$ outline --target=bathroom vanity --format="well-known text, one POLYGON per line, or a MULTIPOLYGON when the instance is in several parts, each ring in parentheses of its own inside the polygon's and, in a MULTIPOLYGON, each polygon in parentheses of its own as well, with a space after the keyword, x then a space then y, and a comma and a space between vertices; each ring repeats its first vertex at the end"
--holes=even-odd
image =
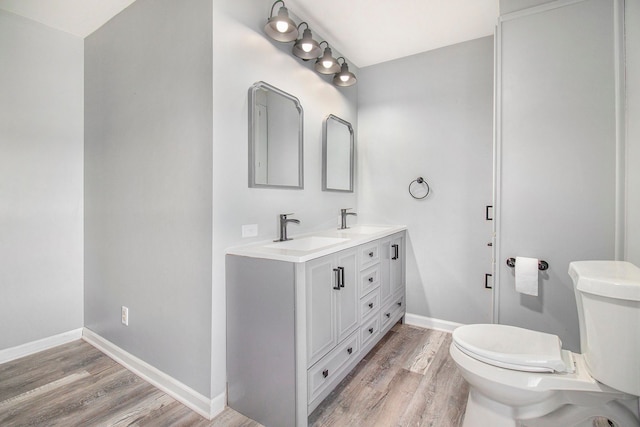
POLYGON ((307 417, 405 313, 405 226, 356 226, 345 230, 334 230, 297 237, 290 241, 247 245, 228 249, 226 259, 227 318, 227 389, 228 406, 266 426, 307 426, 307 417))

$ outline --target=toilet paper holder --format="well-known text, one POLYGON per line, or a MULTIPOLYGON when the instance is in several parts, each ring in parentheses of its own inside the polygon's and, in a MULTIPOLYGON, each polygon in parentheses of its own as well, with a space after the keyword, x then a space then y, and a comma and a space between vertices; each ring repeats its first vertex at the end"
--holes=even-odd
MULTIPOLYGON (((545 261, 543 260, 539 260, 538 265, 538 269, 541 271, 547 270, 549 268, 549 264, 545 261)), ((512 257, 506 260, 507 267, 508 266, 512 268, 515 267, 516 259, 512 257)))

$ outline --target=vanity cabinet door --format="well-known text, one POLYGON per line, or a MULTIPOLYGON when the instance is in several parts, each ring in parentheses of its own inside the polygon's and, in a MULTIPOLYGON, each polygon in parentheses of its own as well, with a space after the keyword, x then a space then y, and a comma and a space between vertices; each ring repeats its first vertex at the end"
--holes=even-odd
POLYGON ((312 365, 326 354, 351 333, 359 327, 358 306, 358 287, 357 254, 356 250, 351 249, 310 261, 306 264, 306 282, 307 294, 306 298, 307 314, 307 338, 308 366, 312 365))
POLYGON ((335 322, 336 316, 336 303, 334 293, 339 292, 333 288, 338 285, 335 270, 335 256, 330 255, 307 262, 305 278, 306 282, 307 338, 308 367, 312 365, 337 344, 337 338, 335 322))
POLYGON ((337 330, 338 342, 340 342, 352 332, 356 330, 359 324, 358 307, 359 300, 358 295, 357 252, 354 250, 349 250, 338 253, 337 261, 337 267, 340 271, 341 276, 340 285, 340 290, 335 292, 337 313, 337 330))

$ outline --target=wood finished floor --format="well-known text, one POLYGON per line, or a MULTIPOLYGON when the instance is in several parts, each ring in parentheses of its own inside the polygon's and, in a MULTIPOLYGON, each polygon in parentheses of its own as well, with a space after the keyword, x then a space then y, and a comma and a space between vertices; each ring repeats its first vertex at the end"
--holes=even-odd
MULTIPOLYGON (((0 365, 0 426, 161 426, 260 427, 257 423, 228 408, 213 420, 208 421, 127 370, 86 342, 79 340, 71 343, 0 365)), ((464 412, 468 389, 448 355, 450 334, 397 324, 310 417, 310 426, 458 426, 464 412)))

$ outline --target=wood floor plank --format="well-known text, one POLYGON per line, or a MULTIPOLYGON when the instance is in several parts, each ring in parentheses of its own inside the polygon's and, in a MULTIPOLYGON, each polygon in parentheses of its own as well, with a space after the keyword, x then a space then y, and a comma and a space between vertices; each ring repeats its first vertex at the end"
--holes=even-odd
POLYGON ((406 402, 410 400, 415 394, 417 389, 423 378, 423 375, 403 369, 399 369, 391 382, 383 399, 375 414, 371 414, 372 421, 372 425, 376 427, 386 427, 396 425, 401 416, 406 411, 406 402))
POLYGON ((41 395, 68 385, 80 379, 90 376, 90 374, 85 371, 80 371, 82 372, 72 374, 57 380, 48 383, 23 393, 0 402, 0 412, 8 411, 13 407, 21 404, 30 399, 38 399, 41 395))
POLYGON ((410 359, 410 365, 406 367, 409 371, 419 373, 423 375, 427 373, 428 369, 436 354, 441 347, 448 334, 444 332, 432 330, 430 333, 424 335, 424 338, 420 346, 416 348, 415 354, 410 359))
POLYGON ((16 360, 0 366, 0 400, 5 400, 46 384, 60 379, 72 373, 82 370, 92 373, 116 364, 96 349, 83 341, 79 340, 45 351, 41 360, 34 355, 21 359, 18 364, 16 360))

